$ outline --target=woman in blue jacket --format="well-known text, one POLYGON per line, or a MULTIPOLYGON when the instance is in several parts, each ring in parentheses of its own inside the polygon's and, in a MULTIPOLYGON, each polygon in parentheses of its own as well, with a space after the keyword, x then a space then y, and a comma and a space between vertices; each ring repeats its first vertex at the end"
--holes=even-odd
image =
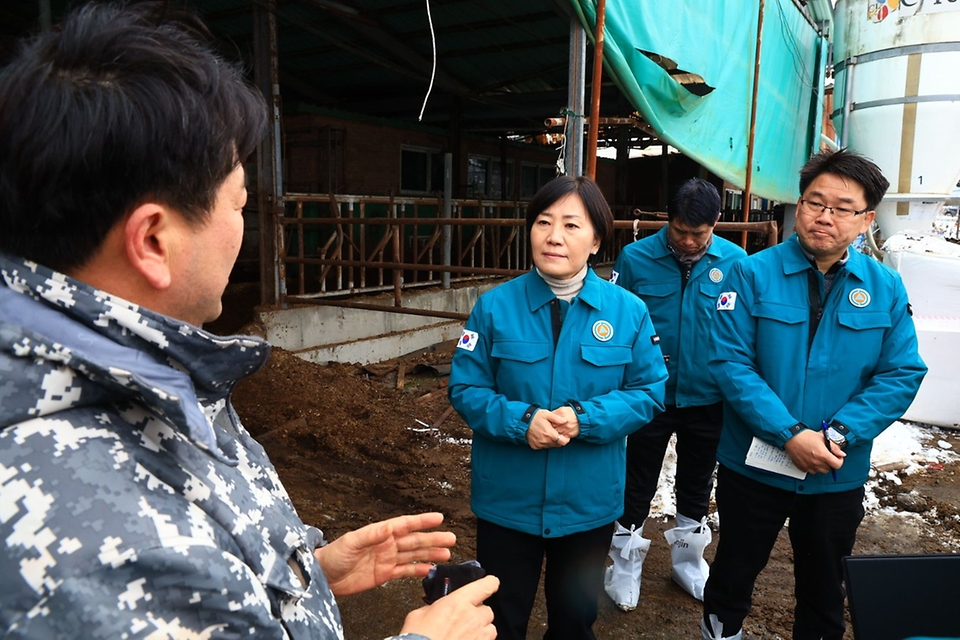
POLYGON ((545 555, 545 592, 548 614, 547 639, 592 639, 604 562, 614 523, 623 511, 626 436, 643 426, 662 410, 667 374, 656 335, 644 303, 629 292, 598 277, 588 266, 612 233, 613 216, 597 185, 588 178, 559 177, 542 187, 529 204, 526 217, 535 269, 481 296, 470 315, 454 357, 449 390, 450 401, 473 431, 471 507, 477 517, 477 555, 484 568, 501 579, 500 591, 491 599, 499 639, 524 639, 545 555))

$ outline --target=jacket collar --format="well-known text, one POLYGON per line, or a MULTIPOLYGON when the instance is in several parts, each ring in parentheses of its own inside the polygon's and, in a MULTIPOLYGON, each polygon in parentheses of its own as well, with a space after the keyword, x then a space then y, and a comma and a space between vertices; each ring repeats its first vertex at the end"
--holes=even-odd
MULTIPOLYGON (((531 313, 550 303, 556 296, 547 284, 540 276, 534 268, 530 272, 521 277, 525 279, 525 290, 529 309, 531 313)), ((579 300, 600 311, 602 304, 602 289, 605 281, 595 274, 593 268, 588 268, 583 287, 577 296, 579 300)))
MULTIPOLYGON (((805 271, 814 268, 809 261, 800 246, 798 237, 795 233, 782 243, 783 248, 782 257, 784 273, 788 275, 805 271)), ((848 248, 848 259, 841 271, 845 270, 849 274, 863 282, 866 265, 864 261, 873 259, 848 248)))
POLYGON ((261 369, 269 354, 269 345, 259 338, 246 336, 220 337, 183 322, 140 307, 37 264, 0 253, 0 300, 0 354, 10 358, 38 358, 53 367, 66 366, 73 372, 80 390, 73 402, 65 401, 42 409, 38 398, 25 398, 30 415, 43 415, 89 403, 92 397, 101 398, 105 392, 138 400, 165 417, 201 446, 222 458, 211 421, 223 407, 237 380, 261 369))

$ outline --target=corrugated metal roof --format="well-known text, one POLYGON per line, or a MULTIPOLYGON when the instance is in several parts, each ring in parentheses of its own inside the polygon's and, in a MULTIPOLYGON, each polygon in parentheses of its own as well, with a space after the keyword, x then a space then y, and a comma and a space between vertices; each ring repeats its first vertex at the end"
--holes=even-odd
MULTIPOLYGON (((570 19, 553 0, 502 1, 494 0, 446 1, 431 0, 429 8, 437 54, 437 74, 423 122, 446 128, 454 115, 449 111, 459 102, 463 128, 536 130, 545 116, 554 114, 566 100, 570 19), (543 109, 526 104, 534 92, 542 100, 543 109)), ((297 96, 296 87, 308 82, 330 99, 326 106, 402 120, 415 119, 428 87, 433 56, 427 2, 358 0, 346 4, 321 1, 283 2, 277 6, 280 67, 288 82, 281 76, 281 92, 286 103, 296 100, 314 101, 308 96, 297 96)), ((216 31, 222 28, 216 11, 206 11, 207 0, 195 0, 216 31)))
MULTIPOLYGON (((454 118, 465 131, 529 134, 543 130, 543 118, 557 115, 567 102, 570 18, 567 0, 428 0, 437 52, 437 73, 422 123, 447 129, 454 118)), ((274 11, 277 21, 281 97, 286 107, 304 103, 415 123, 429 83, 433 56, 426 0, 277 0, 274 11)), ((220 41, 219 46, 224 55, 243 59, 248 69, 253 67, 254 7, 268 7, 268 0, 170 0, 198 10, 220 41)), ((37 28, 40 0, 0 4, 0 56, 14 38, 37 28)), ((629 109, 617 100, 617 89, 608 82, 602 103, 603 114, 622 115, 629 109)), ((79 0, 50 0, 54 22, 79 0)), ((592 50, 588 49, 587 78, 592 64, 592 50)))

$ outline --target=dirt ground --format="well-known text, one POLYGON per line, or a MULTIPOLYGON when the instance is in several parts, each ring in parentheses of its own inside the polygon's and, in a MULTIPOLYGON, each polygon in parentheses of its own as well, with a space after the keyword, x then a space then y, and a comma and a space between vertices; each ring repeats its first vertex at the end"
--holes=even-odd
MULTIPOLYGON (((364 524, 406 513, 438 510, 446 515, 445 526, 458 535, 453 562, 475 557, 474 518, 469 506, 469 445, 471 432, 446 401, 446 386, 451 350, 450 346, 397 361, 365 367, 339 365, 317 366, 276 348, 263 371, 239 383, 233 398, 247 429, 266 447, 303 520, 322 529, 330 540, 364 524)), ((922 472, 900 476, 875 490, 884 509, 871 510, 860 529, 856 554, 954 552, 959 549, 960 464, 931 465, 922 472)), ((655 541, 645 563, 640 606, 626 615, 601 594, 600 613, 595 629, 598 638, 647 638, 670 639, 698 637, 700 605, 670 580, 669 548, 660 532, 673 526, 672 520, 661 519, 647 524, 645 534, 655 541)), ((398 631, 407 612, 423 604, 421 583, 413 579, 400 581, 340 601, 346 637, 352 640, 379 640, 398 631)), ((768 565, 757 582, 753 611, 745 624, 745 639, 789 639, 792 616, 792 556, 784 532, 768 565)), ((542 638, 546 618, 541 594, 530 624, 528 638, 542 638)), ((960 432, 944 431, 936 436, 960 450, 960 432)), ((706 552, 710 561, 715 543, 706 552)))

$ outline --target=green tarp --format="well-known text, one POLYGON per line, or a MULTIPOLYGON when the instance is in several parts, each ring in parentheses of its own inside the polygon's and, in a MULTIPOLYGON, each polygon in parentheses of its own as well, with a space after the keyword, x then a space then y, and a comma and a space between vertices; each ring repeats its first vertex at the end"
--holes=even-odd
MULTIPOLYGON (((759 7, 758 0, 725 0, 717 3, 700 0, 607 0, 605 8, 604 75, 613 78, 633 106, 664 140, 717 175, 741 188, 745 183, 759 7), (699 76, 713 90, 701 97, 679 83, 692 77, 667 72, 674 62, 677 69, 699 76)), ((826 42, 791 0, 766 0, 764 7, 759 86, 753 156, 752 195, 791 203, 798 197, 798 170, 820 143, 826 42)), ((591 36, 595 33, 596 3, 589 0, 570 0, 580 20, 591 36)), ((690 84, 693 91, 705 91, 704 85, 690 84)))

